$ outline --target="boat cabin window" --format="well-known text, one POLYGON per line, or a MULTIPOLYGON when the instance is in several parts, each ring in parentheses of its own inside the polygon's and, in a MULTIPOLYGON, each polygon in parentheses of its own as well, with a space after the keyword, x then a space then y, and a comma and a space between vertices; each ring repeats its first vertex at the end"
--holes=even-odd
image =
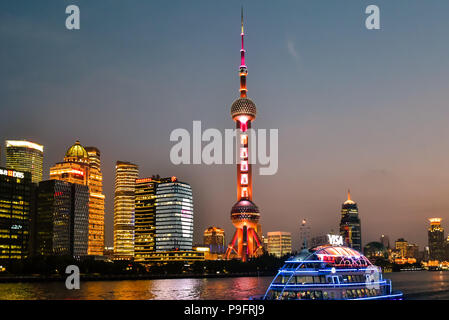
POLYGON ((286 275, 279 274, 273 282, 275 284, 283 284, 287 283, 287 282, 289 278, 289 276, 284 276, 286 275))

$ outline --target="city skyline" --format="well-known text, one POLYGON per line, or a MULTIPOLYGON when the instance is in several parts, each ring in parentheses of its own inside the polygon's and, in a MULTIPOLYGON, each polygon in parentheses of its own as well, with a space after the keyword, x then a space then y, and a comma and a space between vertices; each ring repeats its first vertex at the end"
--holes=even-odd
MULTIPOLYGON (((273 176, 254 176, 254 199, 263 213, 261 221, 265 231, 284 230, 293 233, 294 248, 299 248, 298 230, 303 216, 308 220, 312 235, 331 229, 337 230, 340 205, 350 187, 359 206, 364 244, 378 239, 381 234, 388 235, 392 241, 401 237, 419 244, 422 249, 427 243, 427 217, 438 216, 449 222, 449 202, 446 195, 449 188, 448 152, 445 141, 449 135, 445 120, 449 114, 445 104, 448 99, 446 75, 449 67, 444 58, 449 52, 443 31, 448 26, 444 14, 448 4, 428 5, 417 23, 413 18, 422 9, 421 4, 406 5, 400 1, 394 4, 379 1, 387 34, 383 30, 373 34, 363 29, 362 4, 350 4, 340 11, 337 4, 267 4, 245 3, 251 68, 251 96, 255 96, 262 115, 258 120, 258 128, 280 128, 280 157, 278 174, 273 176), (411 24, 417 31, 411 37, 408 33, 411 24), (265 49, 267 37, 274 44, 265 49), (399 22, 392 18, 400 14, 399 22), (318 36, 324 41, 314 42, 318 36)), ((201 239, 202 230, 211 225, 223 227, 229 237, 233 230, 229 217, 229 204, 235 199, 235 179, 229 173, 233 166, 176 166, 169 163, 169 132, 176 128, 190 128, 193 120, 201 120, 209 127, 230 128, 228 110, 230 98, 236 92, 235 51, 239 49, 238 32, 240 2, 213 6, 206 3, 174 6, 165 22, 163 17, 164 8, 141 3, 142 8, 128 8, 119 16, 120 4, 111 1, 110 20, 96 21, 104 9, 95 4, 83 4, 81 8, 84 19, 80 32, 71 34, 62 28, 61 6, 42 2, 41 16, 36 16, 35 5, 1 4, 1 16, 8 28, 0 30, 0 37, 8 47, 1 62, 7 71, 0 76, 3 110, 11 115, 0 131, 0 139, 25 139, 44 145, 44 180, 48 179, 49 168, 61 160, 61 155, 77 138, 84 145, 95 145, 102 153, 102 167, 106 200, 106 246, 112 243, 114 164, 119 159, 138 164, 143 176, 176 176, 192 185, 195 201, 195 241, 201 239), (18 54, 15 45, 25 43, 30 53, 18 54), (209 189, 211 176, 219 182, 209 189), (184 24, 191 24, 187 31, 179 31, 184 24), (138 11, 151 13, 145 20, 138 11), (136 34, 136 40, 126 38, 127 34, 136 34), (94 114, 88 118, 83 114, 89 110, 94 114), (117 23, 117 16, 126 17, 117 23), (126 44, 119 49, 117 42, 126 44), (206 9, 208 14, 198 18, 206 9)))

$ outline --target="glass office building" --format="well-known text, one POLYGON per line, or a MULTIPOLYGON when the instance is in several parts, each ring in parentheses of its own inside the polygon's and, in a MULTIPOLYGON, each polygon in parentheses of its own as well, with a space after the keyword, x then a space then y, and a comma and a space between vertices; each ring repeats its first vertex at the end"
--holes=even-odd
MULTIPOLYGON (((71 249, 72 255, 76 258, 91 254, 89 251, 91 243, 90 241, 90 216, 91 214, 89 204, 90 198, 90 194, 88 186, 76 184, 72 184, 72 201, 71 230, 71 249)), ((103 255, 103 249, 100 254, 103 255)))
POLYGON ((0 261, 22 260, 28 257, 30 245, 30 221, 33 208, 34 185, 31 181, 31 173, 18 171, 4 168, 0 168, 0 261))
POLYGON ((156 196, 156 251, 188 250, 192 250, 193 240, 193 199, 192 190, 189 184, 178 181, 176 177, 170 178, 162 178, 157 187, 156 196))
POLYGON ((50 180, 39 183, 37 194, 37 204, 35 224, 34 228, 35 246, 35 254, 45 256, 59 255, 62 256, 70 255, 76 258, 86 256, 88 252, 88 247, 89 191, 87 186, 58 180, 50 180))
POLYGON ((39 144, 24 140, 7 140, 5 144, 6 146, 6 166, 7 168, 23 172, 30 172, 32 182, 37 183, 42 181, 43 163, 43 146, 39 144))

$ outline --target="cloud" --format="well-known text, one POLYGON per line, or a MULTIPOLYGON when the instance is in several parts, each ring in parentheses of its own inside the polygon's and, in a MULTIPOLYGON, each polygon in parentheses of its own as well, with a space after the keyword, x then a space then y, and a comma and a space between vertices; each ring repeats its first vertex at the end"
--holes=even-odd
POLYGON ((290 55, 294 60, 297 66, 297 67, 301 67, 301 58, 299 54, 294 41, 290 39, 288 40, 287 41, 287 48, 288 52, 290 55))

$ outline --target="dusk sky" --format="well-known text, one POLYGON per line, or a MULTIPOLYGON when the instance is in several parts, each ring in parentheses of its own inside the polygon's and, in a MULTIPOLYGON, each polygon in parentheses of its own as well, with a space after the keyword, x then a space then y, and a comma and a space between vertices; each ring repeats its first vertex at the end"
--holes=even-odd
POLYGON ((44 178, 49 180, 49 168, 63 159, 65 152, 77 139, 85 146, 100 148, 106 198, 106 244, 111 246, 113 241, 113 198, 115 161, 120 160, 139 164, 141 178, 153 175, 174 176, 191 184, 194 192, 194 243, 201 243, 203 229, 212 225, 223 227, 230 242, 234 229, 230 220, 230 210, 236 199, 236 165, 173 165, 170 161, 170 133, 178 127, 192 131, 192 121, 201 119, 203 128, 234 128, 229 107, 238 96, 238 75, 240 40, 240 6, 244 5, 248 77, 248 96, 257 104, 258 112, 253 128, 279 129, 279 169, 276 175, 261 177, 255 169, 253 199, 260 209, 263 232, 282 230, 292 232, 294 249, 299 246, 299 224, 304 217, 309 221, 312 236, 338 230, 341 206, 349 187, 360 211, 363 244, 378 240, 381 234, 388 235, 392 244, 400 237, 422 246, 427 245, 427 217, 443 217, 443 227, 449 229, 449 82, 448 1, 255 1, 99 1, 7 1, 0 2, 0 133, 2 161, 4 167, 4 139, 27 139, 44 145, 44 178), (70 4, 79 5, 81 13, 81 30, 65 29, 65 7, 70 4), (367 30, 365 9, 370 3, 380 6, 381 30, 367 30))

